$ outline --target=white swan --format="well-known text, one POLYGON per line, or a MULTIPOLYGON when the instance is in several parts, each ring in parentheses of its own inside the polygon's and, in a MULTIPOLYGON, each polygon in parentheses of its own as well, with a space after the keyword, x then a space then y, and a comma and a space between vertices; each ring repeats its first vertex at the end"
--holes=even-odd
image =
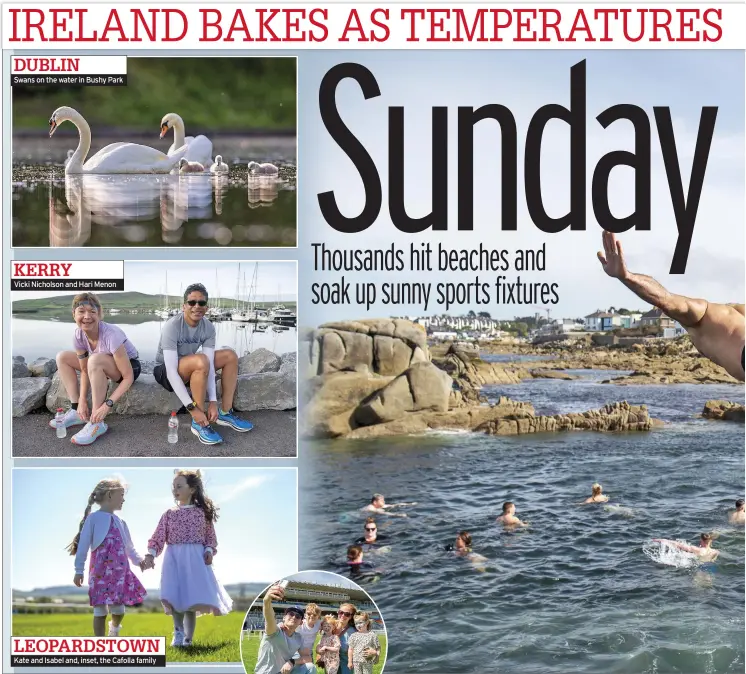
POLYGON ((259 163, 252 161, 248 163, 248 169, 249 175, 278 175, 279 171, 278 167, 270 163, 259 163))
POLYGON ((229 173, 230 170, 227 164, 222 161, 222 156, 217 154, 215 158, 215 162, 210 168, 210 173, 216 174, 229 173))
POLYGON ((169 156, 153 148, 138 144, 122 142, 110 144, 100 150, 84 163, 91 144, 91 128, 81 114, 72 108, 64 106, 54 111, 49 121, 49 137, 53 135, 57 127, 64 121, 71 121, 79 130, 79 144, 65 168, 65 174, 72 174, 169 173, 186 153, 186 146, 182 147, 179 151, 169 156))
POLYGON ((74 150, 68 150, 67 153, 67 157, 64 162, 64 166, 66 167, 70 161, 74 153, 74 150))
POLYGON ((187 158, 182 158, 179 162, 178 168, 180 173, 202 173, 205 171, 205 167, 201 163, 197 162, 193 162, 186 159, 187 158))
POLYGON ((195 137, 189 136, 185 137, 185 127, 182 119, 177 113, 168 113, 163 118, 161 122, 161 130, 160 137, 163 138, 167 133, 170 127, 174 129, 174 141, 167 153, 171 155, 185 144, 188 148, 185 157, 191 162, 195 161, 204 164, 210 164, 212 157, 212 152, 213 148, 212 143, 206 136, 202 135, 195 137))

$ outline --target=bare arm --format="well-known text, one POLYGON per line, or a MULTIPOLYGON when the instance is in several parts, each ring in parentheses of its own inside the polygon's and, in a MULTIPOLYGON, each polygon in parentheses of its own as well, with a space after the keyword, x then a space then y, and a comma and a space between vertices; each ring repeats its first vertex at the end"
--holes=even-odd
POLYGON ((631 272, 626 268, 621 242, 617 241, 615 235, 609 232, 604 232, 603 237, 604 252, 598 252, 598 257, 607 275, 618 279, 640 298, 658 308, 671 318, 677 321, 684 327, 693 327, 701 321, 707 309, 707 300, 695 299, 671 293, 652 277, 631 272))
POLYGON ((275 592, 280 588, 270 588, 266 593, 263 602, 263 614, 265 621, 265 632, 267 636, 269 636, 277 632, 278 629, 272 605, 272 599, 282 599, 282 596, 279 591, 275 592))

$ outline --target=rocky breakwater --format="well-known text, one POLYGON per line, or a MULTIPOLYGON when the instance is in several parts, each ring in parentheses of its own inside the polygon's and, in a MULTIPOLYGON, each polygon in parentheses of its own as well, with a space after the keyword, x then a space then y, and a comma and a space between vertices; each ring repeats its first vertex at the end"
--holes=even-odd
MULTIPOLYGON (((628 385, 673 384, 735 384, 739 383, 722 368, 697 352, 687 335, 674 339, 622 338, 614 345, 595 345, 588 339, 538 345, 502 345, 498 343, 483 344, 480 348, 487 353, 519 353, 526 356, 552 356, 551 370, 577 369, 616 370, 629 371, 629 374, 611 377, 600 382, 605 384, 628 385)), ((532 363, 532 367, 539 367, 539 363, 532 363)))
MULTIPOLYGON (((297 408, 297 352, 290 352, 279 355, 262 348, 245 355, 239 359, 239 372, 237 389, 234 399, 234 408, 239 411, 269 410, 289 410, 297 408)), ((28 367, 22 357, 16 356, 13 362, 13 417, 19 417, 44 407, 52 414, 58 407, 69 408, 69 400, 60 379, 55 359, 39 358, 28 367)), ((114 406, 113 413, 133 415, 164 414, 179 408, 181 404, 175 394, 168 392, 156 382, 152 374, 153 363, 144 362, 142 372, 131 388, 114 406)), ((117 386, 111 382, 109 393, 117 386)), ((221 389, 218 372, 218 394, 221 389)))
POLYGON ((567 430, 649 430, 660 423, 650 418, 646 408, 619 403, 581 414, 555 417, 537 417, 531 404, 502 397, 493 405, 483 404, 478 389, 485 383, 515 383, 526 377, 537 376, 522 368, 497 367, 479 360, 477 351, 464 347, 453 347, 439 357, 432 358, 422 328, 406 320, 394 319, 367 319, 324 324, 309 335, 303 354, 302 370, 309 374, 303 390, 306 397, 303 424, 303 434, 314 437, 368 438, 419 433, 434 429, 456 429, 498 434, 567 430))
POLYGON ((743 404, 730 401, 720 400, 711 400, 707 401, 702 412, 702 416, 709 419, 740 422, 744 424, 745 418, 745 408, 743 404))

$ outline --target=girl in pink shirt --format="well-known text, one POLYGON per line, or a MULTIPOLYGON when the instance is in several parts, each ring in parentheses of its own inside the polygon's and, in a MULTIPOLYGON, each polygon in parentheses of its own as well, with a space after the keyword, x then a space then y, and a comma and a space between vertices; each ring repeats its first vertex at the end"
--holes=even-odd
POLYGON ((165 551, 162 564, 160 598, 166 614, 173 617, 174 626, 173 647, 191 647, 198 613, 224 615, 232 610, 232 600, 214 574, 212 560, 217 551, 217 540, 213 523, 218 519, 218 509, 205 492, 200 470, 177 470, 173 481, 172 492, 177 505, 163 514, 148 544, 147 562, 165 551))

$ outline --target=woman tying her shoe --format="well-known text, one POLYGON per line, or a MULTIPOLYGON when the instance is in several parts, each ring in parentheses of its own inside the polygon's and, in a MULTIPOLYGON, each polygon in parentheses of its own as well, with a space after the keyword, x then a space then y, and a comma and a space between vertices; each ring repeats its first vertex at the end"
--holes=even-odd
MULTIPOLYGON (((130 388, 141 372, 138 351, 120 327, 103 321, 103 307, 94 293, 82 293, 75 296, 72 303, 72 312, 76 327, 72 351, 63 351, 57 354, 56 360, 60 377, 72 406, 64 416, 63 421, 65 428, 77 425, 85 426, 70 439, 76 445, 89 445, 106 432, 108 427, 104 420, 115 404, 130 388), (105 398, 110 380, 118 384, 110 397, 105 398), (90 388, 93 405, 88 409, 87 397, 90 388)), ((52 419, 49 424, 53 429, 57 427, 56 419, 52 419)))

